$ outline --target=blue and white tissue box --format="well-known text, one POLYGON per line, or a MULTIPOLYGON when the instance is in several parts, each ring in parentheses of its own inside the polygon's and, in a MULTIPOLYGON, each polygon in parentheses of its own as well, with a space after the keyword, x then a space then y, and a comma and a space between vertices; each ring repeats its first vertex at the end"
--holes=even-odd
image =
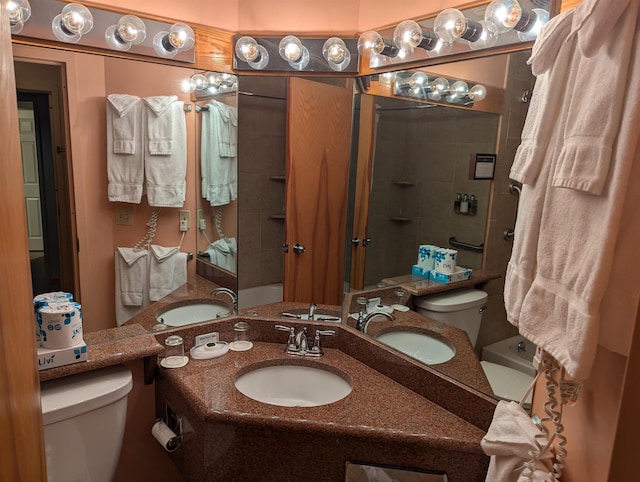
POLYGON ((445 284, 462 281, 466 280, 471 279, 472 273, 472 268, 457 267, 455 272, 448 274, 442 273, 434 270, 430 271, 429 278, 434 281, 445 284))
POLYGON ((87 361, 87 348, 86 344, 83 340, 81 343, 67 348, 49 349, 42 347, 38 347, 37 353, 38 363, 38 370, 44 370, 87 361))
POLYGON ((422 267, 416 264, 412 266, 412 275, 420 277, 427 279, 429 279, 431 270, 422 267))

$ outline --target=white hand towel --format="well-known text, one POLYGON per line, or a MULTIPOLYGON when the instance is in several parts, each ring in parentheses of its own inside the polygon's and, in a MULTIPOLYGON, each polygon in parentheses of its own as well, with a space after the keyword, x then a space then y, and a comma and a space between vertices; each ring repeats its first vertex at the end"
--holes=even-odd
POLYGON ((144 99, 146 105, 145 114, 146 134, 147 138, 145 156, 146 191, 150 207, 182 207, 185 199, 186 155, 186 122, 184 117, 183 102, 177 101, 177 96, 157 96, 144 99))
POLYGON ((146 291, 148 275, 148 250, 136 250, 132 248, 117 248, 115 255, 115 293, 116 321, 119 326, 123 324, 148 306, 148 298, 145 293, 146 291))
POLYGON ((218 111, 220 122, 217 123, 218 139, 218 145, 221 157, 226 158, 237 157, 237 112, 236 108, 217 101, 212 101, 211 106, 218 111))
POLYGON ((179 247, 164 247, 155 245, 151 245, 151 262, 149 280, 149 297, 151 301, 157 301, 170 293, 183 284, 187 282, 187 253, 179 253, 179 247))
POLYGON ((144 160, 141 136, 142 110, 141 99, 136 96, 121 94, 109 94, 107 98, 107 163, 109 184, 108 189, 108 199, 113 202, 119 202, 140 203, 143 189, 144 173, 144 160))
MULTIPOLYGON (((543 434, 535 425, 528 414, 515 402, 499 401, 496 407, 491 424, 486 434, 481 441, 481 446, 485 454, 491 457, 486 479, 487 482, 517 482, 525 467, 525 463, 531 458, 529 452, 538 450, 546 445, 546 440, 543 434), (537 443, 535 437, 539 437, 537 443)), ((553 456, 551 451, 547 451, 536 465, 536 469, 542 473, 549 473, 549 461, 553 456)))
POLYGON ((209 255, 211 263, 233 273, 236 273, 236 262, 237 244, 235 238, 228 238, 226 239, 219 239, 210 244, 205 252, 209 255))
POLYGON ((206 176, 206 182, 203 178, 203 186, 205 182, 209 189, 202 196, 207 199, 212 206, 219 206, 228 204, 237 198, 237 157, 223 157, 220 147, 224 142, 220 140, 220 130, 218 126, 225 124, 224 116, 229 113, 221 108, 218 102, 218 106, 208 103, 209 113, 207 131, 203 130, 205 126, 203 122, 202 139, 202 155, 207 157, 206 165, 208 169, 206 176))

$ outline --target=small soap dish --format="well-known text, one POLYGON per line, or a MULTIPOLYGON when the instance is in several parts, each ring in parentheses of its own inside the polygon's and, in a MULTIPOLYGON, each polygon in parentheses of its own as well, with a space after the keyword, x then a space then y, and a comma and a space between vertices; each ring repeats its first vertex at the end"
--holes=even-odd
POLYGON ((209 359, 219 357, 225 355, 229 350, 229 343, 222 341, 212 342, 206 344, 195 346, 190 350, 190 354, 192 359, 197 360, 209 359))

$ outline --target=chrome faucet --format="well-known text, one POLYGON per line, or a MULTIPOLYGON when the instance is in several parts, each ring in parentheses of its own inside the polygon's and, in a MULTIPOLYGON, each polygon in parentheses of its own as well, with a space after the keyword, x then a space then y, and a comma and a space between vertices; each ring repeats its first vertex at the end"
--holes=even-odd
POLYGON ((229 288, 223 287, 214 289, 210 294, 215 297, 219 294, 225 294, 229 296, 233 305, 233 314, 238 314, 238 298, 235 292, 229 288))
POLYGON ((315 318, 315 314, 317 307, 318 306, 314 303, 311 303, 309 308, 308 319, 309 320, 314 320, 315 318))
POLYGON ((320 357, 324 354, 321 345, 321 335, 334 335, 337 333, 333 330, 316 330, 314 340, 311 346, 309 346, 307 335, 307 328, 305 327, 299 330, 297 334, 295 332, 295 328, 282 325, 275 325, 275 329, 283 331, 287 331, 289 335, 285 348, 285 353, 292 355, 316 357, 320 357))
POLYGON ((373 318, 377 316, 383 316, 387 318, 392 321, 396 320, 391 314, 384 312, 372 312, 367 315, 363 318, 360 318, 355 328, 366 334, 368 329, 368 325, 373 318))

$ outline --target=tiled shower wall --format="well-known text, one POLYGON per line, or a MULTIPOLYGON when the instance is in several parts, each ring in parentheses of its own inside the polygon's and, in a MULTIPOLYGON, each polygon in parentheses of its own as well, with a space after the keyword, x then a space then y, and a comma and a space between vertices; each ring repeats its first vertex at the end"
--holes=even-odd
POLYGON ((283 281, 283 255, 281 247, 284 237, 286 118, 286 77, 261 77, 241 76, 239 91, 256 94, 251 96, 240 93, 238 99, 238 128, 239 222, 238 272, 239 290, 283 281))
MULTIPOLYGON (((488 239, 486 254, 486 269, 504 276, 514 242, 503 239, 505 229, 514 227, 514 220, 516 205, 516 198, 509 190, 510 181, 509 174, 516 150, 520 143, 521 135, 529 104, 522 101, 523 92, 533 90, 534 79, 530 67, 525 64, 531 53, 529 51, 511 54, 508 69, 508 81, 505 93, 503 119, 500 129, 499 142, 499 153, 494 184, 493 201, 489 212, 488 239)), ((489 293, 488 308, 484 313, 483 319, 476 346, 479 351, 482 346, 507 338, 517 333, 517 329, 508 323, 504 307, 504 277, 485 284, 484 290, 489 293)))
MULTIPOLYGON (((408 108, 408 102, 399 100, 392 104, 386 102, 379 110, 367 236, 373 240, 367 248, 365 286, 372 286, 384 278, 410 274, 412 265, 417 262, 417 253, 419 244, 430 244, 450 248, 448 240, 453 236, 460 241, 477 245, 483 244, 489 199, 490 180, 469 180, 469 169, 472 153, 495 153, 499 119, 499 115, 446 107, 408 108), (454 201, 457 193, 475 195, 479 206, 475 216, 454 213, 454 201)), ((482 253, 458 249, 458 265, 480 268, 482 263, 482 253)))

